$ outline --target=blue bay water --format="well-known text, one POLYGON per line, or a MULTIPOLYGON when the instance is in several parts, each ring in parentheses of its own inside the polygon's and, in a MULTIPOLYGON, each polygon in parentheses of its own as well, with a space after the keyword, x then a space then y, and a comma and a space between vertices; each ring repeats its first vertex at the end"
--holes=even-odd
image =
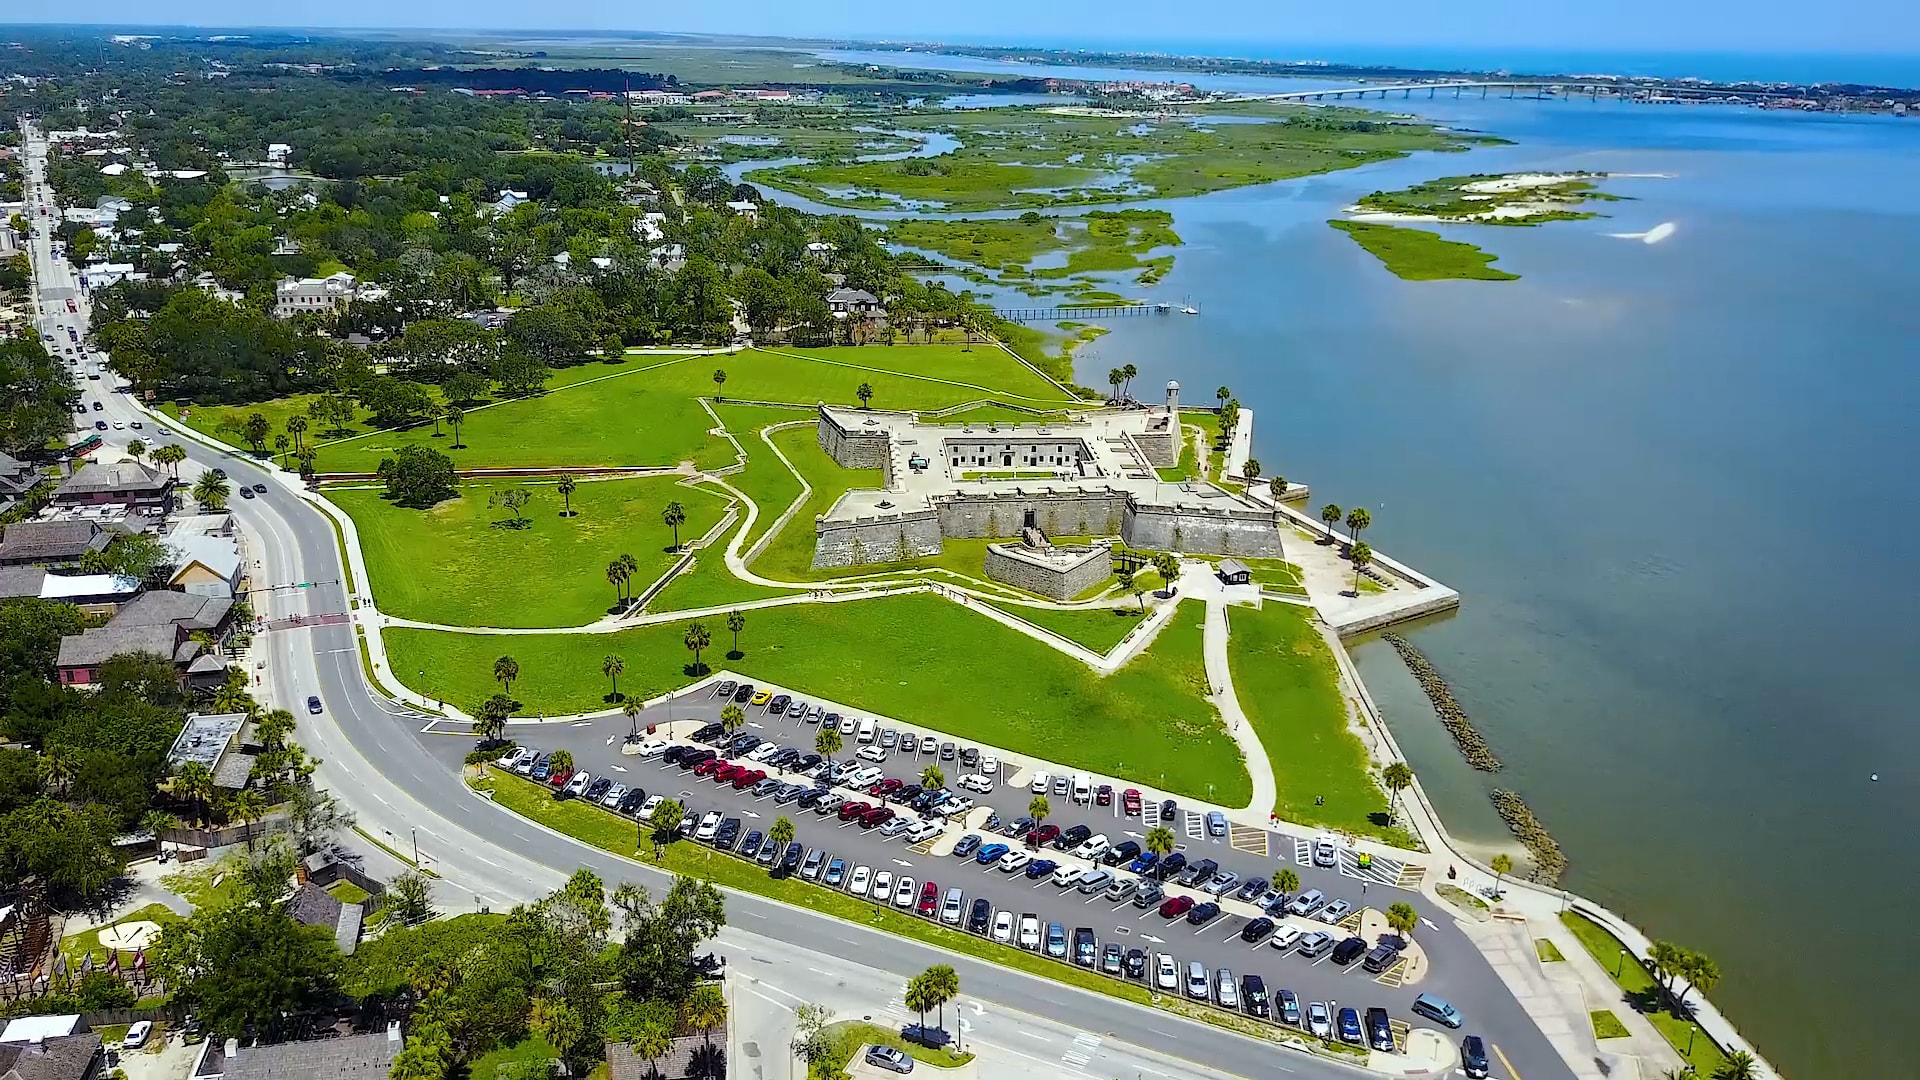
POLYGON ((1131 361, 1147 386, 1172 376, 1193 388, 1228 384, 1258 415, 1255 449, 1267 472, 1311 483, 1316 500, 1370 507, 1375 545, 1462 590, 1458 615, 1410 630, 1508 766, 1492 777, 1467 770, 1390 648, 1365 642, 1355 652, 1364 675, 1449 826, 1473 844, 1510 843, 1485 796, 1495 785, 1520 791, 1570 855, 1569 886, 1627 914, 1650 932, 1711 953, 1725 975, 1713 998, 1792 1077, 1912 1076, 1899 1033, 1920 1025, 1920 1000, 1903 991, 1918 948, 1905 917, 1920 880, 1919 585, 1909 569, 1920 524, 1920 375, 1920 122, 1737 109, 1441 96, 1384 103, 1516 142, 1463 155, 1430 154, 1331 175, 1164 203, 1186 243, 1171 274, 1146 295, 1199 303, 1201 317, 1121 320, 1079 360, 1084 382, 1131 361), (1325 222, 1362 194, 1449 174, 1536 169, 1614 171, 1605 218, 1533 228, 1443 227, 1494 252, 1519 281, 1403 283, 1325 222), (1660 244, 1612 237, 1664 223, 1675 230, 1660 244))

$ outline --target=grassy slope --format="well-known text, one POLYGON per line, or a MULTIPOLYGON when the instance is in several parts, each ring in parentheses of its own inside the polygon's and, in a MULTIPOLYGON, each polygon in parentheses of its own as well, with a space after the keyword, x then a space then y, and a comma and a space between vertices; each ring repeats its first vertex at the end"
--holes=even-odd
MULTIPOLYGON (((1204 795, 1210 782, 1222 803, 1243 802, 1252 788, 1236 749, 1205 696, 1200 609, 1188 604, 1142 657, 1106 679, 1038 642, 948 602, 922 594, 866 600, 857 607, 801 605, 750 612, 741 641, 745 657, 726 665, 748 675, 963 738, 1193 795, 1204 795)), ((670 624, 605 635, 530 635, 511 638, 404 629, 384 632, 395 673, 428 672, 422 691, 446 700, 475 704, 492 692, 491 664, 502 652, 514 654, 523 673, 513 690, 528 712, 563 713, 602 708, 606 684, 599 672, 599 657, 614 652, 627 661, 621 687, 631 696, 647 696, 687 683, 690 654, 681 646, 682 626, 670 624)), ((728 635, 718 631, 707 663, 719 663, 728 635)))
POLYGON ((1375 256, 1396 276, 1411 281, 1449 280, 1454 279, 1500 281, 1516 279, 1520 276, 1490 266, 1497 257, 1472 244, 1444 239, 1438 233, 1377 223, 1333 220, 1329 224, 1351 236, 1363 248, 1375 256))
POLYGON ((650 477, 581 482, 573 496, 574 518, 560 517, 562 501, 550 483, 498 481, 463 483, 459 496, 424 511, 396 507, 372 489, 333 490, 327 496, 355 518, 378 606, 389 615, 450 624, 527 627, 580 625, 604 615, 613 602, 613 589, 604 576, 605 565, 621 554, 632 554, 640 564, 641 587, 666 568, 673 535, 660 516, 669 501, 680 501, 688 516, 679 533, 683 539, 701 535, 719 520, 726 504, 718 494, 678 486, 676 477, 650 477), (512 519, 505 509, 488 506, 489 496, 514 487, 533 492, 534 499, 522 512, 529 522, 524 529, 500 528, 493 523, 512 519))
POLYGON ((1274 770, 1277 793, 1275 811, 1287 820, 1333 826, 1372 836, 1383 834, 1368 815, 1385 809, 1385 796, 1369 775, 1366 751, 1348 726, 1334 661, 1307 608, 1270 602, 1257 610, 1245 607, 1229 607, 1229 661, 1236 694, 1260 738, 1274 770), (1315 796, 1325 796, 1325 805, 1315 805, 1315 796))
POLYGON ((997 605, 1000 609, 1104 655, 1115 647, 1144 617, 1129 597, 1125 603, 1096 609, 1070 611, 1009 605, 997 605))

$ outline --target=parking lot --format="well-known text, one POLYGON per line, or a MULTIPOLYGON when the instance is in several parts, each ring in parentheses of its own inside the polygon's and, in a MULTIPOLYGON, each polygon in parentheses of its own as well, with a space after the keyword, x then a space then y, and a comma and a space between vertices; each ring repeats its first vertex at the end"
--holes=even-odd
MULTIPOLYGON (((799 800, 779 798, 778 780, 810 788, 815 781, 727 754, 727 741, 698 747, 764 771, 774 783, 737 789, 653 756, 622 755, 623 724, 546 725, 523 740, 544 750, 567 748, 581 770, 681 802, 697 822, 710 812, 737 822, 732 849, 759 838, 782 816, 792 821, 796 843, 821 857, 792 871, 823 886, 833 859, 839 859, 838 889, 860 878, 871 892, 885 874, 890 904, 903 894, 906 910, 917 911, 927 882, 935 885, 930 918, 956 917, 965 929, 977 898, 988 902, 987 936, 1006 911, 1016 940, 1026 915, 1037 924, 1042 952, 1055 925, 1059 951, 1075 952, 1076 939, 1091 935, 1093 967, 1111 965, 1108 945, 1118 946, 1123 979, 1131 952, 1137 980, 1152 985, 1164 955, 1179 973, 1173 996, 1185 995, 1188 964, 1204 966, 1210 999, 1218 996, 1221 968, 1238 991, 1245 975, 1260 975, 1277 1014, 1284 990, 1296 998, 1303 1019, 1313 1003, 1323 1003, 1336 1022, 1342 1008, 1387 1010, 1397 1043, 1404 1041, 1416 992, 1450 996, 1448 972, 1431 966, 1415 985, 1403 985, 1405 962, 1372 973, 1356 958, 1337 964, 1331 949, 1310 957, 1268 945, 1272 932, 1247 942, 1241 935, 1261 911, 1226 892, 1218 915, 1200 924, 1097 891, 1087 894, 1074 887, 948 854, 966 834, 1061 864, 1092 869, 1094 864, 1048 846, 1038 851, 982 825, 996 811, 1003 825, 1024 814, 1032 794, 1025 780, 1034 769, 1003 762, 991 791, 969 794, 978 804, 952 824, 916 843, 907 834, 801 808, 799 800), (961 890, 959 910, 945 913, 947 892, 961 890)), ((1311 838, 1233 824, 1215 836, 1201 809, 1177 805, 1167 822, 1188 865, 1210 858, 1242 880, 1270 878, 1282 865, 1294 868, 1305 890, 1348 902, 1354 911, 1336 926, 1292 915, 1277 918, 1275 930, 1320 931, 1338 943, 1358 927, 1358 910, 1406 900, 1425 916, 1425 898, 1391 885, 1406 874, 1400 864, 1377 858, 1363 868, 1350 850, 1340 849, 1334 867, 1312 865, 1311 838)), ((1052 794, 1049 823, 1065 829, 1079 824, 1112 843, 1141 842, 1162 815, 1159 801, 1143 797, 1138 817, 1127 814, 1122 787, 1105 806, 1052 794)), ((901 752, 897 733, 893 752, 872 754, 871 768, 904 784, 917 782, 926 764, 939 764, 951 786, 959 774, 963 743, 938 735, 935 754, 901 752), (943 757, 945 743, 955 743, 951 760, 943 757)), ((741 733, 812 755, 820 721, 777 716, 749 704, 741 733)), ((710 692, 705 698, 675 702, 677 745, 700 723, 716 719, 724 703, 710 692)), ((835 759, 867 767, 855 754, 864 745, 848 734, 835 759)), ((1413 935, 1430 958, 1439 927, 1428 921, 1413 935)), ((833 795, 877 806, 883 801, 861 790, 836 787, 833 795)), ((1214 898, 1168 881, 1165 894, 1203 902, 1214 898)), ((888 802, 902 820, 921 821, 922 815, 888 802)), ((1106 872, 1131 878, 1124 863, 1106 872)))

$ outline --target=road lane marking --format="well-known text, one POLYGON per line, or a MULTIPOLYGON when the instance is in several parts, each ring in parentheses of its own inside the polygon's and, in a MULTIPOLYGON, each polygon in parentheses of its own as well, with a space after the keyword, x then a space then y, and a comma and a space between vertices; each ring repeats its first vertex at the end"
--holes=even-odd
POLYGON ((1512 1074, 1513 1080, 1521 1080, 1521 1076, 1508 1059, 1498 1044, 1490 1043, 1495 1054, 1509 1073, 1512 1074))

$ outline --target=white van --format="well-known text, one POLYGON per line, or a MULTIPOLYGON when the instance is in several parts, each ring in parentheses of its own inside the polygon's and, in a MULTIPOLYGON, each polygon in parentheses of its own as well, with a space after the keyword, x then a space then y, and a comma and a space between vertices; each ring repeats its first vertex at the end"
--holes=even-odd
POLYGON ((875 721, 871 718, 865 718, 860 721, 858 729, 858 742, 862 744, 871 744, 875 739, 877 727, 875 721))
POLYGON ((1072 800, 1078 804, 1089 804, 1092 797, 1092 787, 1090 779, 1086 775, 1075 776, 1073 781, 1072 800))
POLYGON ((1051 781, 1050 776, 1044 772, 1036 772, 1031 779, 1030 791, 1035 794, 1047 794, 1051 781))

